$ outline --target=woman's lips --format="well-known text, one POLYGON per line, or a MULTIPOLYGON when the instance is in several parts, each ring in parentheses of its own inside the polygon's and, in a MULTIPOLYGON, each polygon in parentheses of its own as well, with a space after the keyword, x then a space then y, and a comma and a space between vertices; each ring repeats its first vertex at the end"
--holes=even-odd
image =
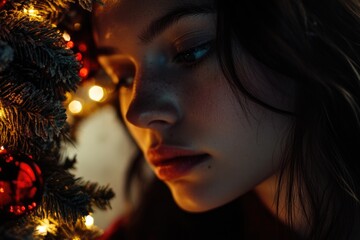
POLYGON ((209 155, 204 153, 175 147, 168 147, 162 146, 154 149, 150 149, 147 153, 147 158, 151 164, 155 167, 155 171, 158 177, 162 180, 167 181, 174 180, 186 175, 192 168, 199 164, 203 162, 207 159, 209 155))

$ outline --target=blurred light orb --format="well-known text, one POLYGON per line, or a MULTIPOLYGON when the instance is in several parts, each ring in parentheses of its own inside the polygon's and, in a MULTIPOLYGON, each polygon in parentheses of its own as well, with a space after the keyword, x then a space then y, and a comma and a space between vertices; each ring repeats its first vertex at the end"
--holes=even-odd
POLYGON ((40 225, 36 227, 36 230, 38 234, 42 236, 46 236, 47 234, 47 226, 43 225, 40 225))
POLYGON ((66 32, 64 32, 63 35, 62 35, 65 41, 70 41, 71 40, 71 36, 66 32))
POLYGON ((88 227, 90 227, 94 225, 94 218, 92 216, 88 215, 85 217, 85 225, 88 227))
POLYGON ((81 112, 83 107, 80 101, 76 100, 74 100, 70 102, 68 106, 69 111, 74 114, 77 114, 81 112))
POLYGON ((102 87, 95 85, 96 86, 92 86, 89 90, 89 95, 90 99, 94 100, 92 101, 97 101, 97 102, 102 100, 104 97, 104 89, 102 87))

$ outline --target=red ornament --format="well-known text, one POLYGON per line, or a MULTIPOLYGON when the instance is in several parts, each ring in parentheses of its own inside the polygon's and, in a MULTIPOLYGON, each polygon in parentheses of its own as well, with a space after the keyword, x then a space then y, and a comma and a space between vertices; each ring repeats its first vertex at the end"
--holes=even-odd
POLYGON ((6 4, 7 0, 0 0, 0 8, 1 8, 6 4))
POLYGON ((1 147, 0 152, 0 220, 4 220, 8 217, 14 217, 25 214, 34 209, 38 204, 41 198, 42 194, 43 181, 40 169, 35 163, 31 156, 12 151, 8 151, 1 147))

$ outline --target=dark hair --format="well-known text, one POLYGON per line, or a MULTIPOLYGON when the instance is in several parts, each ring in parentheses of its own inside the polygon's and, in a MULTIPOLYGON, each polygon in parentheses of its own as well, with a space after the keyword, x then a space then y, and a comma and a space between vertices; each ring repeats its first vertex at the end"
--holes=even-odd
POLYGON ((310 228, 309 239, 347 239, 356 229, 354 223, 359 221, 360 173, 360 14, 360 3, 354 0, 301 1, 297 0, 278 1, 232 1, 232 8, 228 2, 218 1, 218 37, 219 57, 222 68, 235 92, 240 91, 252 100, 267 108, 280 113, 293 115, 295 120, 287 140, 278 187, 286 186, 288 220, 291 225, 294 215, 294 202, 298 199, 310 228), (232 53, 235 44, 240 44, 249 54, 268 69, 286 79, 294 79, 297 84, 296 111, 292 114, 273 107, 262 101, 244 87, 243 80, 247 76, 238 76, 236 64, 232 53))
MULTIPOLYGON (((336 0, 316 1, 312 0, 224 1, 218 0, 217 5, 217 46, 220 65, 234 92, 239 96, 239 91, 249 99, 277 113, 292 116, 294 120, 286 140, 278 187, 278 201, 281 188, 286 197, 288 224, 293 225, 295 201, 299 204, 309 226, 308 239, 348 239, 356 230, 354 224, 359 222, 360 172, 360 16, 360 3, 355 0, 336 0), (252 58, 270 74, 285 80, 290 79, 296 82, 296 112, 289 112, 266 103, 244 84, 247 77, 246 72, 232 54, 239 45, 245 57, 252 58)), ((168 190, 164 187, 158 187, 158 180, 145 186, 143 197, 138 205, 136 221, 140 222, 146 208, 157 208, 147 202, 151 196, 163 196, 163 192, 168 190)), ((130 166, 127 178, 126 194, 130 195, 133 181, 144 182, 142 171, 143 158, 140 152, 130 166)), ((164 207, 167 203, 163 202, 157 209, 176 212, 175 207, 170 210, 164 207)), ((170 199, 168 204, 173 204, 170 199)))

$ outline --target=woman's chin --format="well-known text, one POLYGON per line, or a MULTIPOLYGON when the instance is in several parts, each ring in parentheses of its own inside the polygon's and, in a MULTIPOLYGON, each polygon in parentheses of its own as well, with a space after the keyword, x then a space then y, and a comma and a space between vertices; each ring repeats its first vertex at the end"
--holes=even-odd
POLYGON ((219 201, 219 199, 212 199, 207 196, 205 196, 197 194, 193 194, 190 192, 186 192, 182 191, 180 192, 173 189, 171 189, 172 195, 174 200, 179 207, 183 210, 188 212, 197 213, 206 212, 221 206, 226 203, 222 202, 224 201, 219 201))

